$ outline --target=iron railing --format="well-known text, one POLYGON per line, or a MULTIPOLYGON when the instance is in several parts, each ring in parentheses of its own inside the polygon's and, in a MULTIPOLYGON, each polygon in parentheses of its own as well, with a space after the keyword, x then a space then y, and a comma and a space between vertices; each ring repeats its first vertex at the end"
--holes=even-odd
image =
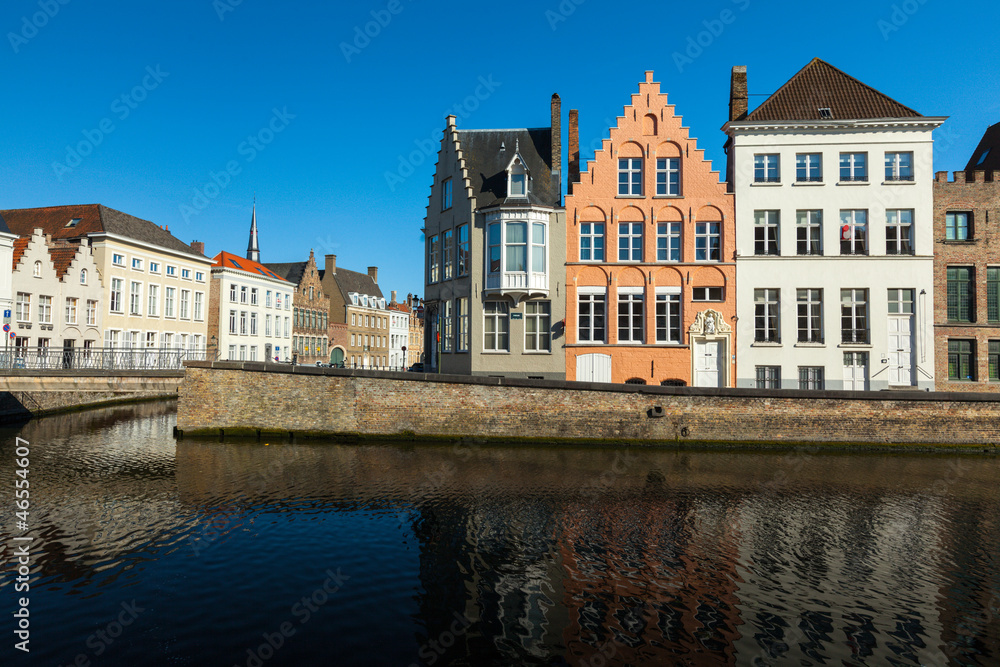
POLYGON ((207 359, 206 351, 169 348, 36 348, 18 349, 9 347, 0 351, 0 370, 23 369, 80 370, 183 370, 183 361, 194 360, 203 361, 207 359))

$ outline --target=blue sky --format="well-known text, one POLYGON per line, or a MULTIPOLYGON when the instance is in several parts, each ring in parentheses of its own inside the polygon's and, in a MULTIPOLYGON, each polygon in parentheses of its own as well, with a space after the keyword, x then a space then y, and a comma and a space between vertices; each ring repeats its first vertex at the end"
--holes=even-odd
POLYGON ((204 240, 207 254, 245 251, 252 202, 256 192, 262 260, 282 263, 335 252, 339 266, 360 271, 378 265, 382 291, 423 294, 422 224, 445 114, 457 111, 459 128, 547 127, 551 93, 560 93, 564 111, 580 109, 581 148, 586 159, 650 68, 715 167, 722 170, 730 68, 747 65, 752 108, 816 56, 924 114, 951 117, 936 133, 935 170, 962 169, 986 127, 1000 120, 1000 55, 993 38, 1000 14, 997 2, 846 0, 824 4, 738 0, 624 5, 604 0, 508 1, 504 6, 395 0, 363 0, 351 3, 249 0, 178 0, 168 3, 67 0, 7 0, 0 11, 0 57, 7 93, 0 109, 0 209, 98 202, 165 226, 183 241, 204 240))

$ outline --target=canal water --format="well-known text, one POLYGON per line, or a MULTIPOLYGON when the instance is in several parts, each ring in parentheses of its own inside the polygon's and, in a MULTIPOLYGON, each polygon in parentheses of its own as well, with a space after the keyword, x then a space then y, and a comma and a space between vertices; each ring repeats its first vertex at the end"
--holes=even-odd
POLYGON ((834 453, 815 451, 704 451, 571 447, 288 444, 174 441, 175 404, 161 402, 35 420, 0 432, 0 665, 245 666, 292 665, 998 665, 1000 658, 1000 461, 987 454, 834 453), (17 437, 29 441, 30 510, 27 533, 17 529, 14 500, 17 437), (19 597, 29 597, 30 655, 14 649, 19 597), (30 536, 30 580, 18 583, 14 545, 20 536, 30 536))

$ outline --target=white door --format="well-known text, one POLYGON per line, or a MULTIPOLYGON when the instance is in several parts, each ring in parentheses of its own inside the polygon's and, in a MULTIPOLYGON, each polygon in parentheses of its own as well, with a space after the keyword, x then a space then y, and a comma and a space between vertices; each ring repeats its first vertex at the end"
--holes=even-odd
POLYGON ((854 391, 863 391, 867 390, 867 377, 868 353, 864 352, 844 352, 844 389, 854 391))
POLYGON ((889 375, 889 385, 894 386, 911 386, 913 375, 912 316, 905 315, 903 316, 890 316, 888 323, 889 337, 888 341, 889 375))
POLYGON ((611 355, 593 353, 589 354, 577 355, 576 381, 599 382, 611 383, 611 355))
POLYGON ((722 370, 722 342, 717 340, 710 341, 695 341, 695 371, 694 386, 701 387, 720 387, 723 375, 722 370))

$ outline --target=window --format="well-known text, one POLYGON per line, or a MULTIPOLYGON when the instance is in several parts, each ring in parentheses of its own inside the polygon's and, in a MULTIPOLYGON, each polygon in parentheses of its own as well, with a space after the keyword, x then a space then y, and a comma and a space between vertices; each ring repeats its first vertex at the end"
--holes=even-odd
POLYGON ((867 254, 866 237, 867 210, 841 210, 840 214, 841 218, 841 254, 846 255, 850 254, 861 255, 867 254))
POLYGON ((443 211, 452 207, 453 191, 453 183, 451 177, 442 181, 442 203, 441 210, 443 211))
POLYGON ((194 292, 194 306, 193 319, 196 321, 203 321, 203 301, 204 293, 200 292, 194 292))
POLYGON ((1000 340, 990 340, 988 343, 988 379, 991 381, 1000 381, 1000 340))
POLYGON ((240 303, 246 304, 248 301, 248 287, 244 285, 245 286, 240 286, 240 303))
POLYGON ((230 301, 235 303, 237 300, 237 285, 234 283, 230 285, 230 301))
POLYGON ((779 167, 779 156, 776 154, 759 154, 754 156, 754 182, 759 183, 776 183, 780 182, 779 167))
POLYGON ((1000 322, 1000 268, 996 267, 987 267, 987 321, 993 323, 1000 322))
POLYGON ((619 247, 619 261, 642 261, 642 232, 643 224, 639 222, 619 223, 619 235, 618 239, 619 247))
POLYGON ((527 272, 527 224, 523 222, 510 222, 505 225, 506 230, 505 235, 506 272, 527 272))
POLYGON ((240 335, 247 335, 247 311, 241 311, 239 318, 239 331, 240 335))
POLYGON ((484 330, 484 351, 507 351, 509 347, 509 328, 508 303, 499 301, 485 301, 484 308, 485 325, 484 330))
POLYGON ((456 299, 456 313, 458 324, 456 351, 461 352, 469 352, 469 326, 470 324, 469 297, 461 297, 456 299))
POLYGON ((619 166, 619 180, 618 195, 642 195, 642 158, 621 158, 618 160, 619 166))
POLYGON ((891 255, 913 254, 912 233, 913 210, 904 209, 900 210, 886 210, 886 241, 887 245, 886 254, 891 255))
POLYGON ((443 235, 442 249, 443 261, 443 280, 451 280, 454 276, 454 262, 453 243, 454 239, 452 230, 446 230, 443 235))
POLYGON ((696 238, 695 257, 696 261, 721 261, 721 222, 700 222, 696 224, 696 238))
POLYGON ((679 262, 681 258, 681 231, 682 227, 680 222, 657 223, 657 261, 666 261, 679 262))
POLYGON ((958 381, 975 381, 975 342, 971 340, 960 340, 948 339, 948 368, 949 380, 958 381))
POLYGON ((165 287, 164 312, 164 317, 174 317, 174 305, 176 288, 170 287, 165 287))
POLYGON ((428 274, 430 283, 437 283, 440 279, 440 264, 439 237, 436 235, 429 237, 428 244, 428 274))
POLYGON ((754 255, 779 255, 778 239, 779 235, 779 210, 759 210, 754 213, 755 224, 754 229, 755 237, 754 255))
POLYGON ((122 294, 123 284, 123 279, 119 278, 111 278, 110 295, 110 302, 109 306, 111 312, 119 313, 123 312, 122 294))
POLYGON ((86 285, 87 283, 88 274, 87 269, 81 269, 80 274, 80 284, 82 284, 86 285))
POLYGON ((251 305, 258 305, 258 292, 259 292, 258 288, 252 288, 250 292, 250 301, 251 305))
POLYGON ((75 325, 77 324, 78 299, 67 297, 65 301, 65 318, 66 324, 75 325))
POLYGON ((578 296, 578 342, 605 342, 605 320, 606 300, 604 292, 594 293, 580 292, 578 296))
POLYGON ((580 261, 604 261, 604 223, 581 223, 580 228, 580 261))
POLYGON ((132 263, 132 269, 134 270, 141 271, 143 264, 143 260, 139 258, 133 258, 132 263))
POLYGON ((968 240, 973 237, 970 232, 971 228, 970 223, 971 214, 968 212, 948 212, 946 215, 946 240, 968 240))
POLYGON ((469 241, 469 224, 463 224, 458 227, 457 234, 457 276, 467 276, 470 270, 469 263, 469 254, 470 250, 469 241))
POLYGON ((510 197, 526 197, 527 193, 527 176, 520 164, 515 166, 510 175, 510 197))
POLYGON ((271 290, 267 290, 265 293, 265 307, 269 307, 268 308, 272 307, 272 294, 271 290))
POLYGON ((822 331, 822 289, 797 289, 798 342, 823 343, 822 331))
POLYGON ((657 158, 656 163, 656 195, 665 196, 679 196, 680 158, 657 158))
POLYGON ((866 153, 840 153, 840 182, 865 182, 868 180, 866 163, 868 158, 866 153))
POLYGON ((196 272, 195 275, 195 280, 199 282, 204 282, 204 273, 202 272, 196 272))
POLYGON ((797 255, 822 255, 822 210, 799 210, 796 214, 797 255))
POLYGON ((822 172, 821 168, 822 160, 822 155, 818 153, 811 153, 807 154, 796 154, 796 182, 818 182, 822 181, 822 172))
POLYGON ((96 326, 97 300, 87 300, 86 305, 86 324, 89 326, 96 326))
POLYGON ((190 279, 190 270, 185 268, 181 270, 181 275, 182 279, 190 279))
POLYGON ((236 349, 237 349, 236 345, 229 345, 228 352, 228 356, 229 360, 236 360, 236 349))
POLYGON ((150 262, 149 265, 149 271, 152 273, 159 273, 160 271, 159 264, 155 262, 150 262))
POLYGON ((151 317, 156 317, 158 314, 158 285, 148 285, 148 305, 147 314, 151 317))
POLYGON ((169 276, 175 276, 176 274, 176 268, 177 267, 168 265, 166 268, 166 275, 169 276))
POLYGON ((885 155, 885 181, 914 181, 913 166, 913 152, 897 152, 891 153, 887 152, 885 155))
POLYGON ((16 296, 15 313, 17 322, 30 322, 30 307, 31 295, 28 293, 18 292, 16 296))
POLYGON ((692 290, 692 301, 705 302, 720 302, 724 300, 724 287, 694 287, 692 290))
POLYGON ((867 323, 867 289, 841 289, 842 322, 842 343, 869 343, 869 339, 867 323))
POLYGON ((620 288, 618 296, 618 343, 643 343, 643 326, 644 320, 642 287, 638 288, 620 288))
POLYGON ((532 223, 531 256, 531 271, 537 273, 544 273, 546 270, 547 254, 546 249, 546 226, 542 223, 532 223))
POLYGON ((188 319, 189 314, 190 290, 180 290, 179 317, 183 319, 188 319))
POLYGON ((761 389, 780 389, 780 366, 755 366, 756 380, 756 388, 761 389))
POLYGON ((656 293, 655 312, 656 342, 677 344, 681 342, 681 331, 680 294, 679 290, 666 291, 659 288, 656 293))
POLYGON ((551 318, 551 303, 547 301, 530 301, 525 304, 525 351, 548 352, 551 348, 551 336, 550 332, 551 318))
POLYGON ((250 312, 250 336, 258 336, 258 321, 256 312, 250 312))
POLYGON ((272 334, 272 318, 271 314, 265 314, 265 336, 269 338, 272 334))
MULTIPOLYGON (((284 308, 285 310, 289 310, 291 306, 292 300, 291 294, 286 293, 285 296, 285 303, 284 308)), ((280 304, 276 305, 280 307, 280 304)))
POLYGON ((755 342, 780 342, 779 317, 779 289, 754 289, 755 318, 755 342))
POLYGON ((804 390, 820 390, 824 389, 824 377, 823 367, 799 367, 799 389, 804 390))
POLYGON ((39 295, 39 324, 52 324, 52 296, 39 295))
POLYGON ((449 299, 442 302, 440 314, 441 346, 443 353, 450 353, 453 351, 454 337, 452 303, 449 299))
POLYGON ((949 322, 972 322, 974 318, 974 294, 973 269, 969 267, 948 267, 946 275, 947 279, 947 317, 949 322))
POLYGON ((125 262, 125 258, 123 254, 113 253, 112 257, 112 261, 114 265, 119 266, 124 266, 125 262))
POLYGON ((41 278, 42 266, 41 261, 35 261, 33 267, 33 277, 41 278))
POLYGON ((130 296, 129 315, 141 315, 141 284, 133 280, 130 285, 130 296))
POLYGON ((243 361, 247 359, 247 347, 245 344, 239 346, 239 360, 243 361))
POLYGON ((888 289, 888 314, 914 314, 914 290, 910 289, 888 289))

